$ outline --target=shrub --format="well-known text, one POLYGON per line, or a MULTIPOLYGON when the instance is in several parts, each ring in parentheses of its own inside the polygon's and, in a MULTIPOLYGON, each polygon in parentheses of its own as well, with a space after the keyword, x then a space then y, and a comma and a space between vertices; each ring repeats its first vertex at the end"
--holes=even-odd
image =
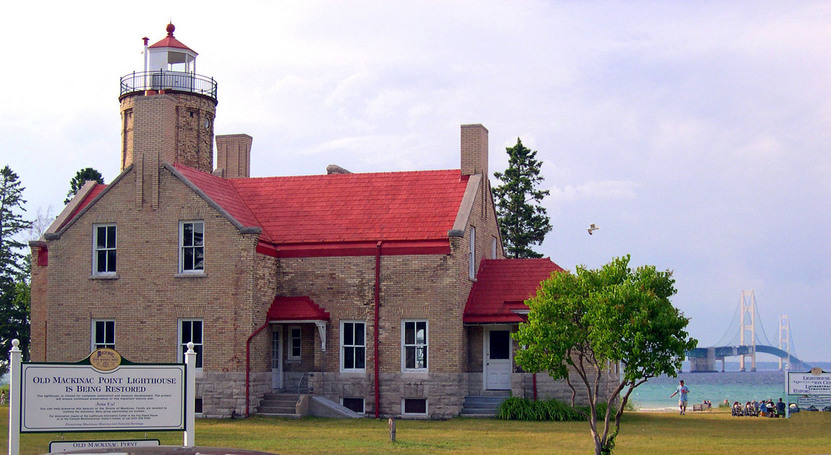
MULTIPOLYGON (((504 420, 543 421, 586 421, 589 413, 589 408, 585 407, 573 408, 567 404, 555 399, 543 401, 535 401, 523 398, 515 397, 510 397, 501 404, 497 417, 504 420)), ((599 416, 605 414, 607 405, 604 402, 597 405, 597 411, 599 416)))

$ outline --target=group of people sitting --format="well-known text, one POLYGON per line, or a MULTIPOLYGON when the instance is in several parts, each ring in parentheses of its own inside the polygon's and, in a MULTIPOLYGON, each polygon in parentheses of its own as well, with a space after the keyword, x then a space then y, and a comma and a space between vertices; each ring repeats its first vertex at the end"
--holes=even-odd
POLYGON ((775 405, 772 399, 748 402, 743 406, 737 401, 733 403, 731 414, 734 416, 750 416, 773 417, 785 417, 785 404, 781 397, 775 405))

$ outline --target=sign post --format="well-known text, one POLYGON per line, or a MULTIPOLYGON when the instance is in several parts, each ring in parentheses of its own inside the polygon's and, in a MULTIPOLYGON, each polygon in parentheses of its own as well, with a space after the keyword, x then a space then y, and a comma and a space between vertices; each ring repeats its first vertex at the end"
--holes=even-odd
POLYGON ((196 354, 193 342, 187 344, 188 349, 185 355, 187 390, 188 399, 185 406, 186 418, 184 436, 184 447, 193 447, 195 444, 195 414, 194 405, 195 401, 194 397, 195 391, 195 376, 196 354))
POLYGON ((22 352, 19 348, 19 339, 13 339, 10 352, 9 373, 10 387, 9 404, 10 408, 9 413, 9 446, 8 444, 9 455, 19 455, 19 433, 21 401, 20 388, 20 371, 22 356, 22 352))

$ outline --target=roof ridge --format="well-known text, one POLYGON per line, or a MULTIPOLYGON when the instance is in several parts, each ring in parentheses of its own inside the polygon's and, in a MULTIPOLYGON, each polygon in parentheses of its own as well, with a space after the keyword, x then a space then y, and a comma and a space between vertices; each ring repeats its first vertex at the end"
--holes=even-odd
POLYGON ((248 177, 244 177, 225 179, 229 181, 254 180, 277 179, 305 178, 312 177, 348 178, 348 177, 376 175, 401 174, 428 173, 434 173, 460 171, 458 168, 454 169, 419 170, 397 171, 365 172, 352 172, 348 174, 306 174, 298 175, 276 176, 248 177))

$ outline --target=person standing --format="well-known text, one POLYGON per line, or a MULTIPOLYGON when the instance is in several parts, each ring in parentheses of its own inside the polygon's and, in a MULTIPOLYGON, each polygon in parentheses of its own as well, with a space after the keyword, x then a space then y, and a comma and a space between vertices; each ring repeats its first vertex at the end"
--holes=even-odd
POLYGON ((685 415, 687 404, 688 399, 687 395, 689 392, 689 388, 685 386, 684 381, 680 379, 680 384, 677 388, 675 392, 669 397, 672 398, 677 394, 679 395, 679 403, 680 415, 685 415))

